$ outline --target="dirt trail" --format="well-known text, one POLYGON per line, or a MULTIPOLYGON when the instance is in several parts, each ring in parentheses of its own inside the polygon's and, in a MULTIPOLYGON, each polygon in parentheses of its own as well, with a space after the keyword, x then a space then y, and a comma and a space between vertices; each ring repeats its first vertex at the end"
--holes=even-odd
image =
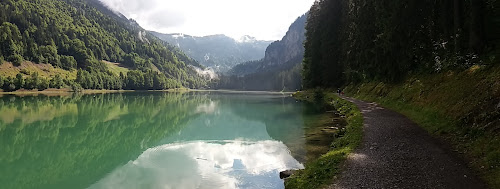
POLYGON ((463 188, 473 189, 480 188, 485 188, 484 183, 477 178, 467 166, 450 151, 442 147, 439 141, 430 136, 427 132, 401 114, 383 108, 373 103, 368 103, 346 97, 346 99, 356 104, 363 113, 364 121, 364 134, 363 141, 359 149, 350 155, 345 165, 344 170, 339 177, 329 188, 454 188, 452 189, 463 188))

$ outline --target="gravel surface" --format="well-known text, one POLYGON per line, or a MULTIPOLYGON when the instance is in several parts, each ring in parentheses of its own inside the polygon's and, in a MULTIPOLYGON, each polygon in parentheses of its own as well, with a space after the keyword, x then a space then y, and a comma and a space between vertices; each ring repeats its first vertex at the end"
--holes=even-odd
POLYGON ((349 98, 345 99, 355 103, 363 113, 364 121, 364 134, 363 141, 360 148, 350 155, 343 168, 343 172, 339 176, 337 180, 327 188, 451 188, 455 189, 464 188, 472 189, 481 188, 485 188, 484 183, 478 179, 454 153, 447 149, 437 140, 432 137, 424 130, 404 116, 398 113, 383 108, 373 103, 368 103, 349 98))

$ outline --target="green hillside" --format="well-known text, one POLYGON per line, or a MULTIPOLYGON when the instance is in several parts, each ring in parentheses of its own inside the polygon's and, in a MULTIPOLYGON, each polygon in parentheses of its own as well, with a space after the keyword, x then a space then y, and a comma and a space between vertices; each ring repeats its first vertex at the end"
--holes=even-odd
MULTIPOLYGON (((85 88, 94 89, 155 89, 172 88, 181 86, 195 88, 204 85, 204 81, 189 66, 200 66, 197 62, 188 57, 177 49, 146 33, 135 21, 126 19, 123 15, 116 14, 106 8, 97 0, 86 1, 82 0, 8 0, 0 2, 0 61, 7 61, 18 67, 22 62, 29 61, 40 64, 49 64, 56 68, 67 70, 79 69, 82 77, 77 77, 76 82, 85 88), (120 63, 125 67, 138 71, 125 73, 122 77, 116 77, 101 60, 120 63), (160 70, 162 74, 157 74, 154 69, 160 70)), ((2 77, 4 90, 11 90, 12 79, 2 77)), ((23 88, 25 86, 15 86, 14 89, 23 88)))

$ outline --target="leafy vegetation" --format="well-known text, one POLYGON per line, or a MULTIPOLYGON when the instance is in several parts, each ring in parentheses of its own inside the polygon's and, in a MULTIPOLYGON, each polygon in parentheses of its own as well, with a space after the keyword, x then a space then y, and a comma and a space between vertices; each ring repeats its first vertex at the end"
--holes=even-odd
POLYGON ((430 133, 446 140, 458 151, 462 153, 471 166, 476 169, 492 188, 500 188, 500 138, 498 134, 500 130, 499 118, 500 114, 499 104, 500 100, 500 65, 480 67, 476 66, 463 72, 451 72, 422 76, 413 76, 400 84, 391 84, 380 82, 372 82, 348 86, 345 91, 349 94, 361 99, 378 102, 387 107, 401 112, 424 128, 430 133))
POLYGON ((499 133, 498 111, 500 96, 498 92, 500 29, 500 1, 487 0, 401 1, 365 1, 321 0, 315 2, 310 11, 306 29, 306 36, 303 75, 305 88, 335 88, 345 86, 348 93, 362 99, 375 101, 405 114, 433 134, 450 142, 454 148, 462 152, 472 167, 479 171, 492 188, 499 188, 499 133))
MULTIPOLYGON (((200 66, 196 62, 185 55, 177 49, 148 34, 133 21, 125 19, 123 16, 114 14, 95 0, 86 1, 82 0, 21 0, 17 1, 7 0, 0 3, 0 45, 0 57, 4 57, 6 61, 12 62, 16 66, 20 66, 23 61, 31 61, 37 63, 50 64, 57 68, 68 70, 78 69, 82 72, 87 72, 95 78, 95 83, 80 83, 84 88, 95 89, 115 89, 119 87, 117 83, 126 81, 110 73, 102 60, 121 63, 148 76, 152 75, 147 73, 155 67, 160 70, 164 78, 177 81, 164 86, 176 86, 197 87, 205 85, 203 80, 189 65, 200 66)), ((149 86, 138 86, 142 88, 149 88, 149 86)))
POLYGON ((367 81, 399 82, 405 79, 408 74, 443 72, 449 70, 464 70, 473 65, 486 65, 498 62, 498 51, 497 47, 500 43, 500 1, 484 0, 469 0, 463 1, 453 0, 435 1, 431 0, 415 1, 393 1, 387 0, 366 2, 361 0, 348 1, 338 0, 321 0, 315 2, 310 10, 306 28, 306 37, 303 75, 305 88, 326 87, 340 87, 346 84, 367 81))
POLYGON ((320 90, 315 90, 317 91, 298 92, 294 94, 294 97, 301 100, 314 101, 325 104, 325 105, 334 107, 340 114, 345 116, 347 124, 345 131, 338 135, 331 145, 332 149, 327 153, 317 159, 307 163, 305 170, 300 170, 285 181, 285 188, 319 188, 331 182, 335 175, 339 174, 340 168, 340 164, 346 159, 348 154, 352 152, 361 142, 362 136, 363 118, 358 108, 352 103, 338 97, 332 92, 325 93, 320 90))

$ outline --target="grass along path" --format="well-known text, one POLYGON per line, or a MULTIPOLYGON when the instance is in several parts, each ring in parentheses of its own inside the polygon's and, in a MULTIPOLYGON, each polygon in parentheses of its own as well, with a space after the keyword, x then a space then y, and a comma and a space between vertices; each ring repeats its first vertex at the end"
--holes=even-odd
POLYGON ((300 170, 290 177, 285 180, 285 188, 301 188, 308 189, 326 187, 341 170, 341 165, 346 159, 349 154, 360 144, 362 136, 362 129, 363 119, 360 112, 354 104, 340 98, 331 92, 325 93, 321 91, 310 92, 299 92, 293 95, 294 97, 300 100, 312 101, 316 100, 325 105, 334 107, 337 111, 339 113, 344 116, 347 123, 346 127, 339 132, 331 145, 331 150, 317 159, 306 163, 304 170, 300 170))
POLYGON ((485 186, 474 174, 455 154, 443 148, 439 141, 431 137, 427 132, 404 116, 393 111, 381 107, 374 103, 369 103, 349 98, 346 98, 356 104, 361 111, 364 119, 364 135, 362 144, 360 148, 350 155, 340 176, 330 188, 423 188, 477 188, 475 189, 485 188, 485 186))
POLYGON ((348 86, 345 90, 348 95, 365 101, 376 102, 385 107, 403 114, 423 128, 433 136, 444 141, 467 162, 468 166, 475 170, 490 188, 500 188, 500 69, 500 65, 494 66, 474 66, 467 70, 459 72, 448 72, 436 74, 414 76, 399 84, 389 84, 381 82, 372 82, 348 86))

